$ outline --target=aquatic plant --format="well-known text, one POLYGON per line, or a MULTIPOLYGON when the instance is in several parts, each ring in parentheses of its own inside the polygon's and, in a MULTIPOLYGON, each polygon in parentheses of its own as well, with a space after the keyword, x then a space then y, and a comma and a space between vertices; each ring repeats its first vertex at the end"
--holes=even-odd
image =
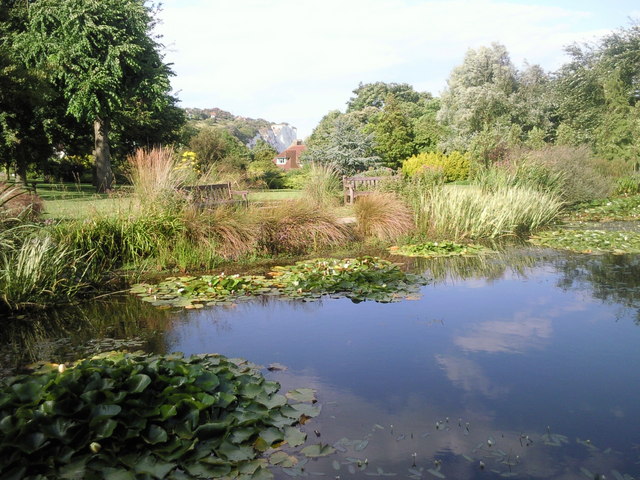
MULTIPOLYGON (((278 393, 279 383, 264 380, 256 366, 244 360, 207 355, 184 358, 178 354, 165 356, 110 353, 82 361, 67 368, 63 365, 46 367, 32 375, 13 377, 0 384, 0 477, 10 479, 34 478, 133 479, 246 478, 269 479, 274 476, 268 471, 269 459, 261 457, 262 453, 285 444, 295 447, 305 443, 306 435, 294 426, 318 414, 320 410, 310 389, 291 390, 286 396, 278 393)), ((285 461, 281 453, 272 463, 285 461)))
POLYGON ((477 255, 490 252, 490 250, 482 246, 470 244, 461 244, 449 241, 442 241, 438 242, 427 242, 419 244, 415 244, 389 247, 389 250, 391 254, 414 257, 444 257, 461 255, 466 256, 477 255))
POLYGON ((583 221, 632 221, 640 219, 640 195, 631 195, 633 196, 611 198, 594 200, 576 205, 570 212, 568 216, 568 220, 583 221))
POLYGON ((620 254, 631 253, 640 253, 640 233, 636 232, 625 232, 590 230, 558 230, 541 232, 536 235, 531 237, 530 242, 536 245, 573 251, 583 253, 601 254, 606 253, 620 254))
POLYGON ((298 262, 294 265, 277 267, 267 276, 214 275, 178 277, 170 277, 156 285, 145 283, 134 285, 131 289, 131 293, 138 295, 141 299, 159 307, 201 308, 205 305, 222 305, 245 300, 262 295, 277 295, 289 298, 318 298, 326 294, 341 295, 356 301, 372 300, 380 302, 388 302, 397 301, 416 293, 419 285, 427 283, 423 276, 408 274, 399 269, 398 265, 375 257, 363 257, 354 259, 320 259, 298 262))
POLYGON ((0 243, 5 245, 0 251, 0 310, 18 310, 30 307, 41 307, 68 301, 88 286, 91 275, 91 252, 82 252, 58 243, 49 235, 42 232, 40 227, 18 226, 0 233, 0 243), (14 231, 18 231, 16 239, 11 238, 14 231))
POLYGON ((416 203, 417 225, 423 232, 436 237, 454 240, 469 238, 493 238, 501 236, 526 233, 549 223, 559 215, 563 204, 556 196, 530 189, 515 187, 499 189, 493 192, 484 192, 478 187, 444 186, 422 193, 416 203))
POLYGON ((388 302, 397 301, 417 292, 419 285, 428 283, 424 277, 406 273, 399 269, 398 265, 388 261, 373 257, 365 256, 354 259, 317 259, 288 266, 276 267, 271 274, 274 278, 275 285, 287 296, 293 297, 300 296, 318 297, 324 294, 341 294, 354 301, 374 300, 380 302, 388 302))

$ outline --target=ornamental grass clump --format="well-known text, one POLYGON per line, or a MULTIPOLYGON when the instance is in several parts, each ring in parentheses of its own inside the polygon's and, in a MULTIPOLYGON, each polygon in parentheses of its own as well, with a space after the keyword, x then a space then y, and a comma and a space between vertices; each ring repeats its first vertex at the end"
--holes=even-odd
POLYGON ((337 204, 342 192, 342 186, 338 171, 332 164, 322 164, 313 162, 308 170, 303 188, 303 193, 305 198, 312 203, 321 207, 331 207, 337 204))
POLYGON ((265 211, 255 211, 258 234, 258 248, 270 254, 300 254, 329 247, 342 246, 353 238, 348 228, 338 222, 334 216, 305 200, 282 201, 276 206, 265 211))
POLYGON ((186 225, 186 235, 190 242, 196 245, 205 245, 221 257, 227 259, 235 259, 255 251, 258 239, 258 233, 251 213, 242 207, 226 206, 220 206, 214 209, 202 210, 194 208, 184 209, 184 218, 186 225))
POLYGON ((357 223, 356 229, 358 234, 365 238, 374 238, 384 241, 392 241, 408 234, 413 230, 414 226, 413 214, 407 206, 399 197, 392 193, 375 192, 368 195, 359 197, 355 203, 353 208, 357 223))
POLYGON ((552 222, 559 214, 563 205, 561 201, 553 195, 522 187, 501 188, 491 192, 486 192, 477 187, 446 187, 434 188, 422 195, 417 214, 419 218, 418 225, 424 228, 423 232, 435 237, 454 240, 468 238, 493 238, 506 235, 523 234, 552 222))
POLYGON ((150 149, 137 149, 134 154, 127 157, 128 177, 133 187, 134 194, 142 207, 151 208, 163 207, 177 198, 177 189, 186 183, 192 174, 192 170, 184 167, 172 148, 164 147, 157 147, 150 149))
POLYGON ((286 444, 290 447, 302 446, 307 435, 294 426, 319 414, 321 406, 315 405, 315 391, 308 389, 293 390, 284 395, 277 393, 281 385, 264 379, 255 365, 240 359, 228 359, 219 355, 204 355, 185 358, 178 354, 164 356, 117 353, 112 352, 79 362, 69 367, 50 365, 35 374, 12 377, 0 384, 0 478, 58 479, 62 478, 103 479, 158 479, 241 478, 245 476, 267 480, 273 478, 267 463, 276 464, 283 452, 272 453, 268 461, 261 457, 268 451, 286 444))

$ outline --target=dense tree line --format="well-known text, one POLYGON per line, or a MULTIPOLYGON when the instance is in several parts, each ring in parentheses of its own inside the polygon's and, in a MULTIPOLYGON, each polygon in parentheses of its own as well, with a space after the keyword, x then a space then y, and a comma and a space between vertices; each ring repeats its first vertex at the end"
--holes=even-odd
POLYGON ((412 155, 431 152, 468 152, 479 162, 489 164, 502 158, 514 148, 541 148, 547 145, 586 145, 600 158, 624 160, 636 165, 640 158, 640 24, 632 23, 629 27, 619 29, 593 44, 571 45, 566 50, 571 59, 556 72, 546 72, 540 66, 525 64, 521 70, 515 67, 506 48, 499 43, 468 50, 462 63, 451 71, 445 90, 440 98, 416 91, 408 84, 384 83, 360 84, 349 101, 345 112, 331 111, 323 118, 308 140, 307 160, 336 163, 344 172, 361 171, 373 165, 397 168, 412 155), (345 124, 350 126, 345 136, 345 124))
POLYGON ((113 184, 112 155, 120 160, 137 147, 176 141, 184 121, 184 113, 177 105, 177 99, 171 95, 169 78, 174 74, 163 59, 162 46, 153 32, 157 7, 142 0, 0 0, 0 162, 6 167, 14 167, 20 179, 25 180, 28 168, 44 173, 56 163, 52 159, 54 152, 61 156, 94 154, 94 184, 99 191, 109 190, 113 184))

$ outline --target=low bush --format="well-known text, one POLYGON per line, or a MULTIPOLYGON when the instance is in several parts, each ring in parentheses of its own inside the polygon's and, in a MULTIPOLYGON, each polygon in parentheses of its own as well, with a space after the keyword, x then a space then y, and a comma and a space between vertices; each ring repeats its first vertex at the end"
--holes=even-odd
POLYGON ((131 213, 121 213, 110 216, 105 215, 87 219, 61 223, 54 227, 55 234, 59 242, 78 252, 93 252, 96 268, 106 270, 117 268, 130 264, 134 266, 142 264, 145 260, 158 254, 161 246, 172 243, 180 236, 186 234, 186 226, 180 212, 175 212, 168 209, 160 209, 137 214, 131 213))
POLYGON ((618 195, 634 195, 640 193, 640 174, 634 174, 630 175, 627 175, 620 177, 616 180, 615 190, 614 193, 618 195))
POLYGON ((173 149, 157 147, 150 149, 138 149, 134 154, 127 157, 128 176, 133 186, 134 194, 142 206, 146 208, 158 208, 175 199, 177 195, 177 189, 186 183, 194 180, 194 171, 192 163, 196 160, 189 157, 184 157, 179 160, 173 149))
POLYGON ((312 163, 309 168, 303 188, 303 193, 306 199, 312 203, 321 207, 328 207, 335 206, 338 202, 342 193, 342 183, 337 170, 331 164, 326 164, 312 163))
POLYGON ((614 180, 609 172, 603 173, 601 162, 594 158, 590 150, 586 147, 549 146, 543 149, 530 151, 523 157, 527 162, 531 162, 535 165, 541 165, 549 169, 561 178, 562 186, 555 191, 560 194, 564 202, 570 204, 606 197, 610 195, 614 188, 614 180))
POLYGON ((358 197, 353 208, 357 223, 356 229, 360 236, 367 238, 372 237, 384 241, 392 241, 410 233, 414 229, 413 215, 406 203, 393 193, 376 192, 365 196, 358 197))
POLYGON ((413 156, 403 162, 402 169, 403 174, 410 176, 421 175, 425 169, 441 169, 445 179, 445 181, 449 182, 468 179, 471 161, 469 155, 454 151, 448 154, 437 152, 422 153, 413 156))

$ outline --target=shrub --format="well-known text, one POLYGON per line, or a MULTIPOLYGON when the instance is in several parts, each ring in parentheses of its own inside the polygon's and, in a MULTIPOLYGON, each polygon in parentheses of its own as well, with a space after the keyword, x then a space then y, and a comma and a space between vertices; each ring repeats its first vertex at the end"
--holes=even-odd
POLYGON ((257 220, 258 228, 258 245, 260 249, 272 254, 286 253, 297 254, 332 246, 339 246, 350 240, 351 236, 345 226, 338 223, 335 217, 321 210, 315 205, 303 200, 284 201, 265 212, 260 212, 257 220))
POLYGON ((467 179, 469 175, 470 165, 470 155, 454 151, 448 154, 437 152, 422 153, 413 156, 403 162, 402 171, 406 176, 415 176, 421 174, 425 168, 440 168, 447 182, 467 179))
POLYGON ((617 179, 614 193, 620 195, 632 195, 640 193, 640 175, 636 174, 632 175, 626 175, 617 179))
POLYGON ((525 159, 535 164, 545 166, 562 177, 562 186, 559 192, 566 203, 571 204, 594 199, 607 197, 613 191, 614 183, 613 179, 602 172, 599 161, 594 158, 590 150, 586 147, 551 146, 540 150, 534 150, 527 153, 525 159))
POLYGON ((108 269, 121 267, 128 264, 139 265, 145 260, 158 254, 162 245, 170 244, 186 232, 186 226, 180 212, 166 210, 147 210, 138 214, 121 214, 110 216, 100 216, 89 219, 81 220, 58 224, 54 229, 56 235, 60 242, 79 252, 93 252, 96 268, 108 269))
POLYGON ((186 236, 193 245, 204 245, 221 257, 228 259, 236 259, 255 250, 257 241, 257 231, 250 212, 245 209, 228 206, 220 206, 214 209, 204 211, 192 208, 185 210, 184 217, 186 228, 186 236))
POLYGON ((404 235, 406 235, 414 228, 413 218, 413 214, 402 200, 392 193, 387 193, 377 192, 368 195, 359 197, 354 205, 354 211, 357 221, 357 230, 360 235, 366 238, 371 237, 384 241, 393 241, 404 235))

